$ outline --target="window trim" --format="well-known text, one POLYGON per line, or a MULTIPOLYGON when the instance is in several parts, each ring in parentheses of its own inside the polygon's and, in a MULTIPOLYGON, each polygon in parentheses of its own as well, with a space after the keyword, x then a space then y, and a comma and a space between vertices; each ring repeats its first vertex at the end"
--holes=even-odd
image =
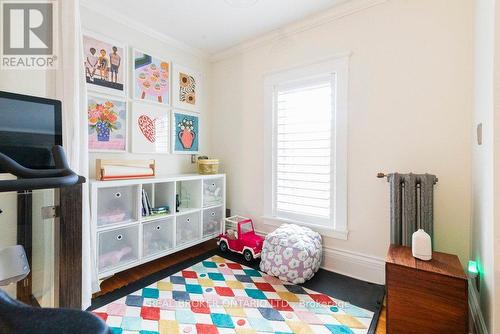
POLYGON ((264 146, 265 159, 264 176, 264 208, 265 214, 263 218, 266 222, 272 225, 278 225, 283 222, 288 222, 307 226, 326 236, 347 240, 348 233, 347 198, 347 166, 348 162, 347 145, 348 124, 347 119, 348 95, 348 66, 350 54, 344 54, 315 62, 269 73, 264 78, 265 127, 264 146), (276 216, 275 207, 275 160, 277 130, 276 125, 276 102, 274 98, 277 85, 289 84, 295 81, 301 82, 309 78, 331 76, 333 81, 332 90, 333 98, 332 133, 332 145, 333 151, 331 155, 332 177, 332 196, 333 200, 331 205, 333 222, 331 228, 323 225, 316 225, 287 218, 276 216))

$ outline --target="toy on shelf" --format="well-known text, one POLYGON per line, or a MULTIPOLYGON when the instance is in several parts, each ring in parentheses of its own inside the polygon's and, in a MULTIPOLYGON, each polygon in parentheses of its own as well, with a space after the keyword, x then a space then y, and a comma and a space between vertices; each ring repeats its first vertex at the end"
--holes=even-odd
POLYGON ((242 254, 247 262, 251 262, 252 260, 260 257, 263 244, 263 238, 257 235, 254 230, 253 222, 251 219, 239 216, 236 215, 225 219, 223 233, 219 235, 217 242, 220 250, 223 252, 230 251, 242 254))

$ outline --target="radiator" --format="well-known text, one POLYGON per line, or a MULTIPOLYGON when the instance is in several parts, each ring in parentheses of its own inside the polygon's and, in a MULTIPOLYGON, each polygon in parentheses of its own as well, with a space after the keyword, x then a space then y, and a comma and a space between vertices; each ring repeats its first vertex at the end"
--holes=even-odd
POLYGON ((411 246, 413 233, 420 228, 424 229, 431 237, 433 241, 433 194, 434 186, 438 180, 435 175, 427 174, 415 174, 411 173, 407 174, 392 173, 387 175, 387 179, 390 184, 390 238, 391 244, 395 244, 407 246, 411 246))

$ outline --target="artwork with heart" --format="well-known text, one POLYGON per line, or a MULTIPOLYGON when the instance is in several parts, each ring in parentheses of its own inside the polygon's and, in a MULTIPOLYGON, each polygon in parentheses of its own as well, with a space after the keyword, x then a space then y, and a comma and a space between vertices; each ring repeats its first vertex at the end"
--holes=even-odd
POLYGON ((149 117, 145 115, 141 115, 138 120, 138 122, 139 128, 146 139, 152 143, 156 142, 156 131, 155 122, 156 120, 149 117))
POLYGON ((157 104, 145 102, 133 101, 132 120, 132 124, 134 124, 132 131, 132 153, 169 153, 169 141, 170 133, 169 129, 170 113, 169 109, 157 104))

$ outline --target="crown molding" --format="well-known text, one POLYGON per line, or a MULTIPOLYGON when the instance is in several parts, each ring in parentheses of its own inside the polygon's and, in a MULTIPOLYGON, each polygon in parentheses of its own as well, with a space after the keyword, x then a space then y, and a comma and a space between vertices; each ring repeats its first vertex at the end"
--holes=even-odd
POLYGON ((333 7, 327 11, 288 25, 284 27, 262 35, 219 52, 215 53, 210 56, 210 62, 216 62, 240 54, 244 52, 282 39, 314 28, 331 22, 341 18, 387 2, 389 0, 353 0, 333 7))
POLYGON ((191 46, 172 37, 150 28, 143 24, 125 15, 119 13, 112 8, 102 3, 102 1, 86 0, 81 0, 80 3, 81 7, 94 12, 116 22, 120 23, 160 41, 165 43, 175 48, 197 57, 209 59, 210 55, 209 54, 197 48, 191 46))

